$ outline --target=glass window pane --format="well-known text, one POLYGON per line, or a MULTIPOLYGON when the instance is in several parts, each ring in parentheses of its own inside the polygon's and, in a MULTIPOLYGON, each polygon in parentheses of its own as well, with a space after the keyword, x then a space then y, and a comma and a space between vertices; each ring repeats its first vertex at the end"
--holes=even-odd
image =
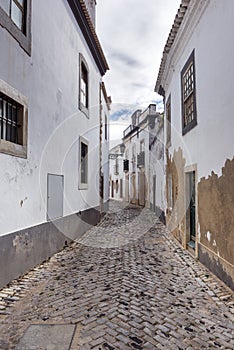
POLYGON ((10 13, 10 0, 0 0, 0 6, 8 15, 9 17, 10 13))
POLYGON ((12 121, 16 123, 17 121, 17 109, 14 105, 13 107, 12 114, 12 121))
POLYGON ((17 26, 19 28, 22 30, 22 23, 23 19, 22 12, 17 5, 13 2, 12 1, 11 17, 13 21, 17 26))
POLYGON ((23 7, 24 0, 17 0, 19 4, 23 7))

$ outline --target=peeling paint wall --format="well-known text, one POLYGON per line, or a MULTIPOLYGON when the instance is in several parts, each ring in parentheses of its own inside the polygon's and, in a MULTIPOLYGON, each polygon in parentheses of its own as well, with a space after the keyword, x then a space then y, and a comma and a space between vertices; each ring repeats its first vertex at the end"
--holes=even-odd
POLYGON ((221 264, 226 272, 231 273, 234 279, 234 270, 231 266, 234 266, 234 184, 234 158, 231 160, 227 159, 224 166, 222 169, 222 175, 219 176, 213 172, 211 174, 208 178, 201 178, 198 185, 198 217, 200 229, 200 244, 210 252, 215 254, 216 264, 221 264))
MULTIPOLYGON (((234 199, 233 162, 234 138, 233 139, 234 121, 233 115, 234 105, 233 92, 234 70, 232 59, 234 52, 234 47, 229 44, 233 39, 233 22, 234 4, 232 0, 221 1, 217 0, 207 1, 190 1, 188 10, 178 31, 174 42, 167 56, 167 60, 160 84, 165 91, 165 102, 170 96, 171 116, 171 142, 168 146, 166 158, 166 177, 167 223, 170 230, 186 249, 188 244, 188 226, 186 221, 187 189, 187 173, 195 169, 196 185, 196 231, 195 256, 213 272, 229 285, 233 287, 234 273, 234 232, 233 203, 234 199), (196 98, 197 124, 183 135, 182 129, 181 73, 193 50, 196 82, 196 98), (220 45, 217 51, 217 41, 220 45)), ((167 132, 165 124, 164 135, 167 132)))
POLYGON ((167 225, 169 229, 178 240, 181 244, 185 245, 185 198, 184 169, 186 161, 183 156, 183 152, 181 148, 179 148, 178 151, 175 150, 172 157, 167 150, 166 181, 166 189, 167 203, 171 202, 172 205, 167 207, 166 215, 167 219, 167 225), (169 178, 171 175, 172 182, 173 183, 169 184, 169 178), (171 192, 169 189, 170 185, 172 185, 171 192), (173 198, 169 198, 170 195, 173 198))
POLYGON ((165 212, 166 208, 165 199, 165 159, 164 136, 164 118, 163 114, 157 113, 155 119, 152 119, 149 125, 149 193, 151 209, 155 211, 156 215, 165 223, 165 212))

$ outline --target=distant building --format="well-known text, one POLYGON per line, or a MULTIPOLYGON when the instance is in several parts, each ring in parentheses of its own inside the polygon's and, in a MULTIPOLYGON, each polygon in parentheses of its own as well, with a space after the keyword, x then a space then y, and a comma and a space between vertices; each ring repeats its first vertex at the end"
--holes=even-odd
POLYGON ((123 141, 125 145, 125 151, 124 170, 125 174, 124 179, 124 197, 125 201, 135 204, 139 204, 141 206, 150 207, 150 197, 149 190, 150 180, 149 149, 151 125, 155 124, 156 114, 156 104, 150 104, 145 111, 136 110, 131 117, 131 123, 127 129, 123 131, 123 141))
POLYGON ((100 165, 101 163, 100 170, 100 209, 103 214, 108 210, 109 196, 109 115, 111 107, 111 97, 107 95, 107 91, 106 90, 105 85, 102 81, 101 90, 101 105, 100 136, 100 165))
POLYGON ((234 107, 233 90, 234 74, 233 59, 234 49, 232 44, 233 40, 233 24, 234 2, 230 0, 223 1, 217 0, 182 0, 180 7, 166 43, 156 84, 155 91, 164 96, 165 106, 166 184, 166 218, 167 226, 180 243, 229 286, 234 288, 234 160, 234 139, 233 135, 234 125, 233 111, 234 107))
POLYGON ((110 168, 109 183, 109 194, 110 198, 118 200, 123 200, 123 178, 124 174, 123 169, 123 152, 120 144, 118 144, 109 151, 109 159, 110 157, 109 164, 110 168))
POLYGON ((165 224, 165 212, 166 208, 165 195, 165 158, 164 135, 164 115, 157 112, 155 120, 154 117, 149 124, 149 196, 150 206, 151 210, 155 212, 158 218, 165 224))
POLYGON ((95 1, 76 0, 36 1, 28 0, 22 1, 11 0, 0 2, 0 181, 0 287, 39 263, 45 260, 72 240, 78 238, 92 225, 99 221, 101 211, 106 209, 108 197, 108 119, 110 100, 106 94, 102 79, 108 68, 107 63, 95 30, 95 1))

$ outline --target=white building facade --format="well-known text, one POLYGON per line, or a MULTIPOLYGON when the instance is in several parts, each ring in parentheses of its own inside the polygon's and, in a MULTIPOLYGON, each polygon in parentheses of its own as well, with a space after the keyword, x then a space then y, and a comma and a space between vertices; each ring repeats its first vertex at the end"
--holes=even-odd
MULTIPOLYGON (((90 225, 98 223, 100 215, 100 205, 107 203, 108 173, 108 166, 103 164, 107 162, 108 134, 101 151, 103 128, 101 121, 105 116, 108 124, 108 102, 103 94, 102 77, 108 68, 106 60, 95 32, 95 29, 84 0, 63 0, 49 1, 29 0, 22 2, 12 0, 0 3, 0 40, 1 46, 0 59, 0 176, 1 180, 0 195, 0 287, 27 270, 46 259, 72 240, 80 237, 90 225), (102 172, 104 193, 103 200, 99 198, 102 172)), ((95 6, 90 10, 95 16, 95 6)))
POLYGON ((109 197, 112 199, 119 200, 123 200, 124 195, 124 171, 123 173, 124 156, 121 143, 110 149, 109 156, 110 173, 109 180, 109 197))
POLYGON ((232 88, 234 77, 234 68, 232 62, 234 51, 233 45, 229 44, 233 41, 233 24, 234 2, 230 0, 223 1, 217 0, 183 0, 179 9, 165 47, 156 85, 155 91, 164 96, 165 106, 166 184, 166 197, 167 201, 166 218, 169 229, 181 243, 188 250, 213 272, 232 288, 234 288, 234 220, 234 181, 234 143, 233 132, 234 128, 232 88))
POLYGON ((164 115, 156 112, 156 118, 152 119, 149 125, 149 194, 150 208, 163 223, 165 223, 166 202, 165 199, 165 158, 164 135, 164 115))
POLYGON ((123 131, 123 140, 125 147, 125 163, 124 170, 125 174, 124 179, 124 197, 125 201, 145 207, 150 208, 150 156, 149 152, 150 144, 150 133, 153 126, 154 128, 156 117, 156 105, 151 103, 144 111, 136 110, 131 117, 131 123, 127 129, 123 131))

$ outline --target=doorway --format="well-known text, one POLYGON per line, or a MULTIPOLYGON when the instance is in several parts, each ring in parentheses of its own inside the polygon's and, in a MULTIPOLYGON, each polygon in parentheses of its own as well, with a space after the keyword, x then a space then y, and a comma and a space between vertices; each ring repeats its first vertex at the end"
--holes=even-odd
POLYGON ((189 247, 194 249, 195 251, 196 233, 196 197, 195 176, 195 171, 191 171, 186 173, 186 198, 187 196, 186 205, 186 217, 187 239, 188 245, 189 247))

